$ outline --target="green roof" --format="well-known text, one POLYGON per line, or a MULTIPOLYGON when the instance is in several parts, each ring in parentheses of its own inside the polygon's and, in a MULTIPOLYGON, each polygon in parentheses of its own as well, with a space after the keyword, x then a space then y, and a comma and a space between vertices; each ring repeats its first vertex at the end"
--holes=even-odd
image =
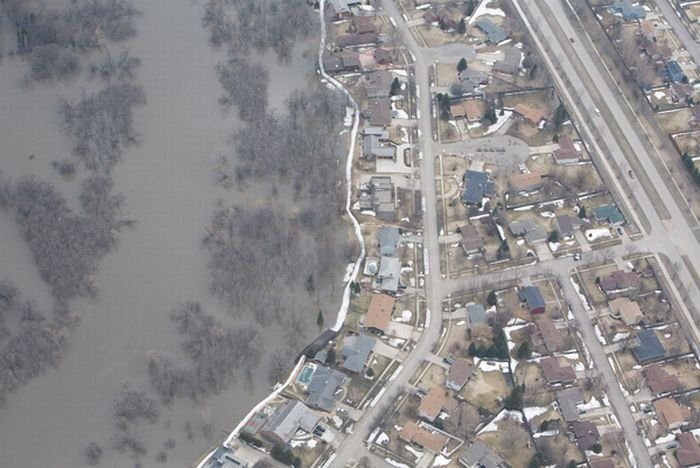
POLYGON ((599 221, 606 220, 612 224, 618 224, 624 222, 624 218, 622 214, 614 203, 609 203, 592 209, 595 219, 599 221))

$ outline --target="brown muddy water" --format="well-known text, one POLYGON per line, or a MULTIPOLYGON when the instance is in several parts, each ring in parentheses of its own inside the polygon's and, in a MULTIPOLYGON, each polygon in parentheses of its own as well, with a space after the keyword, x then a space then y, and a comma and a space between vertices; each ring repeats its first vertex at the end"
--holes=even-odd
MULTIPOLYGON (((126 150, 124 161, 114 169, 115 188, 126 196, 126 217, 139 221, 135 228, 123 232, 115 250, 101 261, 98 276, 100 288, 97 299, 74 301, 71 305, 83 321, 72 334, 64 362, 10 396, 5 407, 0 409, 0 467, 30 466, 71 467, 86 466, 83 449, 92 440, 106 449, 100 467, 131 467, 137 460, 145 467, 163 465, 154 459, 169 437, 177 442, 165 466, 188 466, 210 446, 219 441, 256 402, 269 392, 265 355, 249 381, 242 374, 228 390, 200 404, 179 398, 171 408, 164 408, 156 424, 141 423, 138 431, 149 452, 138 460, 109 449, 115 429, 111 403, 126 378, 142 389, 151 390, 146 373, 145 353, 153 348, 181 356, 180 340, 168 317, 175 304, 190 298, 198 300, 225 323, 234 323, 221 303, 208 294, 207 254, 199 245, 218 197, 243 203, 259 203, 265 193, 228 191, 215 187, 213 169, 218 153, 225 148, 227 137, 238 124, 234 116, 222 114, 216 100, 222 92, 213 68, 224 54, 209 48, 207 34, 201 25, 202 6, 190 0, 135 2, 144 15, 137 19, 138 36, 124 45, 143 61, 136 74, 147 95, 147 105, 135 109, 135 129, 143 136, 141 145, 126 150), (190 422, 195 437, 188 441, 183 427, 190 422), (202 425, 211 424, 212 437, 203 436, 202 425)), ((71 144, 61 133, 56 109, 59 96, 73 98, 99 84, 80 79, 68 84, 22 86, 26 65, 19 58, 5 56, 0 66, 0 171, 14 177, 31 174, 56 185, 76 209, 78 185, 85 174, 79 171, 74 181, 63 181, 50 166, 50 161, 68 156, 71 144)), ((41 281, 28 248, 11 216, 0 212, 0 278, 11 278, 27 297, 32 297, 46 310, 50 310, 51 299, 48 286, 41 281)), ((304 88, 313 75, 316 42, 311 41, 297 47, 290 65, 282 67, 271 52, 259 58, 270 70, 269 103, 279 109, 290 90, 304 88)), ((263 329, 265 348, 271 350, 283 341, 283 332, 277 324, 263 329)), ((328 304, 339 304, 341 287, 321 297, 328 304)), ((309 313, 310 339, 316 334, 315 314, 309 313)), ((298 305, 310 301, 303 290, 293 299, 298 305)), ((335 284, 339 286, 345 265, 339 265, 335 284)))

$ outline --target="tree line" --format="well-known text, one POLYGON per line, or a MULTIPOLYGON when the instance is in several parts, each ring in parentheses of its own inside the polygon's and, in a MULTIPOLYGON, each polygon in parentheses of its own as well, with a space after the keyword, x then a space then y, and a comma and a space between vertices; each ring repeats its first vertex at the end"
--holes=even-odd
POLYGON ((51 9, 43 3, 18 0, 4 0, 0 6, 14 28, 18 52, 28 57, 29 69, 28 78, 41 81, 65 78, 74 74, 80 69, 80 53, 101 47, 104 38, 117 42, 122 41, 135 35, 134 18, 140 13, 129 0, 86 0, 73 2, 63 9, 51 9))

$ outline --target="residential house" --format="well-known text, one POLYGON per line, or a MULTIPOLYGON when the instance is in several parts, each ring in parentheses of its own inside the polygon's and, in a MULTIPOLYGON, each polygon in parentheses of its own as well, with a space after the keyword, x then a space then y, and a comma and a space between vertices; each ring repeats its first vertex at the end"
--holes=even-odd
POLYGON ((652 365, 644 369, 643 373, 646 379, 646 381, 652 393, 656 395, 674 392, 681 389, 681 383, 677 376, 668 374, 664 368, 661 365, 657 364, 656 365, 652 365))
POLYGON ((594 459, 590 459, 587 465, 591 468, 616 468, 616 465, 612 459, 608 458, 598 458, 594 459))
POLYGON ((370 72, 364 75, 365 88, 368 98, 389 97, 393 78, 391 72, 382 70, 370 72))
POLYGON ((374 58, 376 63, 382 65, 387 65, 393 63, 393 53, 386 49, 381 47, 377 47, 373 52, 374 58))
POLYGON ((673 52, 668 46, 664 45, 652 40, 646 40, 646 39, 642 41, 641 50, 645 53, 654 61, 667 61, 673 56, 673 52))
POLYGON ((560 238, 565 240, 573 238, 575 236, 575 232, 581 228, 581 221, 578 217, 567 215, 560 215, 555 218, 555 229, 559 232, 560 238))
POLYGON ((557 357, 547 357, 540 360, 539 363, 545 379, 548 385, 566 385, 575 382, 576 378, 575 370, 570 365, 562 367, 557 357))
POLYGON ((489 198, 495 193, 495 186, 494 182, 489 180, 488 173, 470 170, 467 170, 463 177, 465 183, 465 187, 461 197, 463 204, 467 205, 480 206, 484 198, 489 198))
POLYGON ((368 330, 378 334, 383 334, 385 333, 390 322, 395 304, 395 298, 385 294, 373 294, 370 303, 368 310, 363 320, 363 326, 368 330))
POLYGON ((685 105, 692 103, 694 96, 694 92, 692 86, 686 83, 672 83, 670 89, 671 90, 672 102, 677 103, 681 103, 685 105))
POLYGON ((392 115, 391 104, 388 98, 378 98, 376 99, 372 99, 369 103, 369 119, 370 125, 384 127, 391 125, 392 119, 392 115))
POLYGON ((540 336, 547 351, 551 353, 554 353, 561 350, 564 344, 560 334, 552 320, 544 316, 537 319, 536 322, 540 336))
POLYGON ((538 126, 546 118, 546 111, 539 109, 520 103, 515 106, 514 111, 515 113, 520 116, 529 124, 534 126, 538 126))
POLYGON ((237 450, 233 450, 225 446, 221 445, 216 448, 203 466, 203 468, 248 468, 249 466, 253 466, 251 461, 243 458, 237 450))
POLYGON ((455 359, 450 366, 445 384, 447 388, 459 393, 475 370, 474 366, 471 362, 461 359, 455 359))
POLYGON ((375 135, 364 135, 362 148, 363 152, 363 157, 368 160, 371 161, 378 158, 381 159, 395 159, 395 147, 391 145, 383 143, 380 137, 375 135))
POLYGON ((519 299, 525 302, 530 313, 532 315, 544 313, 546 306, 546 304, 539 288, 535 286, 526 286, 519 289, 519 299))
POLYGON ((640 286, 640 279, 638 274, 634 272, 625 272, 621 270, 617 270, 600 280, 599 287, 607 296, 623 294, 632 294, 639 290, 640 286))
POLYGON ((564 135, 559 138, 559 148, 553 152, 553 156, 557 164, 573 164, 579 162, 579 157, 578 152, 572 140, 568 135, 564 135))
POLYGON ((465 115, 467 122, 471 123, 478 122, 483 118, 483 112, 482 110, 485 104, 482 99, 471 99, 463 102, 465 115))
POLYGON ((433 430, 429 430, 420 426, 415 422, 411 421, 404 425, 399 432, 399 438, 407 443, 412 444, 436 454, 440 453, 447 443, 449 439, 445 436, 437 431, 433 430))
POLYGON ((636 345, 631 350, 638 362, 642 364, 658 360, 665 356, 665 349, 653 329, 644 329, 646 330, 641 330, 636 333, 636 345))
POLYGON ((688 408, 680 405, 675 399, 668 397, 655 400, 653 404, 660 423, 668 430, 673 430, 679 428, 687 422, 687 420, 691 414, 691 410, 688 408))
POLYGON ((645 20, 640 22, 640 30, 641 34, 645 40, 652 41, 656 39, 655 29, 654 24, 650 21, 645 20))
POLYGON ((329 3, 334 15, 334 19, 339 19, 346 18, 352 16, 351 10, 347 0, 330 0, 329 3))
POLYGON ((472 87, 476 87, 480 85, 484 85, 488 84, 489 80, 489 75, 485 72, 469 68, 468 68, 458 73, 458 77, 459 81, 463 83, 468 81, 472 83, 472 87))
POLYGON ((499 26, 495 24, 490 20, 486 18, 482 18, 475 22, 475 26, 480 30, 486 35, 486 42, 492 44, 498 44, 504 41, 508 38, 508 34, 499 26))
POLYGON ((342 368, 354 373, 358 374, 362 372, 370 357, 376 343, 376 339, 365 335, 349 335, 344 338, 342 353, 343 359, 342 368))
POLYGON ((509 468, 509 465, 500 457, 487 445, 482 441, 477 439, 468 447, 463 450, 460 455, 458 460, 461 465, 467 468, 509 468))
POLYGON ((522 53, 520 49, 513 47, 504 48, 504 59, 496 61, 493 67, 493 71, 509 75, 514 75, 518 72, 522 58, 522 53))
POLYGON ((684 468, 700 466, 700 448, 694 434, 689 432, 681 433, 676 436, 679 446, 675 453, 676 458, 680 467, 684 468))
POLYGON ((466 117, 466 110, 463 102, 457 102, 455 103, 451 103, 450 106, 450 113, 453 119, 461 119, 466 117))
POLYGON ((379 289, 386 292, 396 293, 401 286, 400 282, 401 276, 401 266, 399 258, 382 256, 380 262, 379 270, 377 276, 379 289))
POLYGON ((624 223, 624 218, 622 214, 619 210, 615 203, 609 203, 593 208, 592 212, 595 219, 599 223, 603 222, 607 222, 614 226, 624 223))
POLYGON ((466 255, 471 255, 483 252, 485 244, 478 231, 471 223, 458 227, 459 232, 461 235, 460 244, 466 255))
POLYGON ((324 68, 328 73, 335 73, 356 72, 360 70, 360 62, 357 54, 351 53, 340 53, 342 54, 330 55, 325 56, 323 60, 324 68))
POLYGON ((536 243, 547 241, 547 235, 543 228, 542 228, 529 219, 525 219, 523 220, 516 220, 508 225, 510 232, 516 237, 525 237, 529 244, 532 245, 536 243))
POLYGON ((347 378, 345 374, 336 370, 321 366, 319 366, 314 373, 306 389, 307 395, 305 402, 308 406, 328 412, 334 410, 337 402, 337 398, 347 378))
POLYGON ((581 450, 585 452, 593 449, 594 446, 599 443, 600 435, 596 425, 590 421, 575 421, 572 425, 572 431, 576 439, 578 445, 581 450))
POLYGON ((335 41, 338 46, 342 48, 357 47, 365 47, 377 44, 379 41, 379 36, 375 33, 367 33, 365 34, 348 34, 340 35, 336 37, 335 41))
POLYGON ((457 403, 455 399, 450 396, 446 395, 446 391, 440 387, 435 386, 431 388, 425 396, 421 400, 418 410, 418 416, 423 419, 429 422, 433 422, 443 411, 449 414, 451 412, 457 407, 457 403))
POLYGON ((361 191, 359 203, 361 211, 373 211, 378 218, 387 221, 394 221, 396 216, 396 210, 394 202, 394 187, 390 177, 382 176, 373 176, 368 184, 361 185, 361 191))
POLYGON ((379 229, 378 234, 379 251, 381 256, 393 256, 402 240, 400 232, 397 227, 390 226, 386 226, 379 229))
POLYGON ((638 304, 634 301, 626 297, 619 297, 608 302, 611 311, 611 315, 616 318, 621 319, 625 325, 630 326, 637 325, 643 318, 643 314, 638 304))
POLYGON ((687 81, 687 77, 680 66, 677 61, 673 60, 669 60, 666 64, 666 70, 668 77, 671 82, 676 83, 684 81, 687 81))
POLYGON ((577 386, 559 391, 556 396, 561 414, 564 418, 565 422, 572 423, 579 420, 580 416, 577 405, 585 403, 582 391, 577 386))
POLYGON ((303 403, 297 400, 285 400, 285 402, 278 406, 275 411, 267 420, 259 432, 262 437, 275 443, 282 444, 287 444, 299 429, 300 429, 310 434, 321 419, 321 414, 309 408, 303 403))
POLYGON ((469 329, 473 329, 477 325, 482 324, 486 324, 487 322, 486 310, 482 304, 475 304, 474 303, 466 305, 467 313, 467 324, 469 329))
POLYGON ((543 180, 541 174, 531 172, 527 173, 514 173, 509 176, 509 185, 513 193, 533 192, 540 189, 543 184, 543 180))
POLYGON ((367 17, 355 16, 351 22, 350 29, 353 33, 360 34, 376 33, 377 30, 371 18, 367 17))
POLYGON ((639 4, 633 5, 631 0, 616 0, 610 8, 613 12, 621 15, 625 21, 631 21, 644 20, 646 16, 646 11, 643 6, 637 5, 639 4))

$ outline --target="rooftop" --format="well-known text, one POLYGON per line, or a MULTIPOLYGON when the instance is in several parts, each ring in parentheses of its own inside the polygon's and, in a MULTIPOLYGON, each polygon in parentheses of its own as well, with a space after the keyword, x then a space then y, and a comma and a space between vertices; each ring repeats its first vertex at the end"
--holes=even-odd
POLYGON ((619 316, 626 325, 630 326, 638 324, 643 318, 643 314, 638 304, 634 301, 626 297, 620 297, 609 301, 609 306, 614 315, 619 316))
POLYGON ((379 271, 377 275, 380 281, 380 286, 381 290, 391 292, 396 292, 400 285, 401 265, 398 258, 392 257, 382 256, 380 262, 379 271))
POLYGON ((648 385, 654 394, 661 394, 675 391, 681 388, 681 384, 677 376, 668 374, 664 368, 661 365, 658 364, 652 365, 643 370, 648 385))
POLYGON ((560 411, 566 422, 573 422, 579 420, 579 413, 577 405, 584 402, 584 397, 582 391, 577 387, 567 389, 557 392, 557 400, 559 403, 560 411))
POLYGON ((336 370, 325 367, 319 366, 314 373, 307 387, 308 395, 305 402, 311 406, 327 411, 334 410, 337 401, 336 394, 337 390, 345 383, 346 375, 336 370))
POLYGON ((624 217, 617 207, 614 203, 609 203, 593 208, 592 213, 597 222, 606 221, 614 225, 624 222, 624 217))
POLYGON ((352 335, 344 337, 342 354, 344 359, 342 367, 352 372, 359 373, 363 370, 373 350, 376 343, 376 339, 365 335, 352 335))
POLYGON ((474 365, 470 362, 463 359, 455 359, 453 363, 451 364, 448 372, 447 381, 452 384, 451 386, 457 387, 460 389, 468 380, 474 371, 474 365))
POLYGON ((494 182, 489 180, 489 176, 484 172, 475 171, 471 170, 467 170, 464 175, 465 189, 462 194, 462 201, 463 203, 476 205, 482 202, 484 197, 493 195, 495 188, 494 182))
POLYGON ((538 125, 547 115, 545 110, 539 109, 520 103, 519 103, 514 107, 514 112, 522 116, 528 122, 533 125, 538 125))
POLYGON ((536 322, 546 349, 551 353, 558 351, 563 347, 563 341, 560 334, 552 320, 546 317, 542 317, 536 322))
POLYGON ((509 181, 511 189, 517 192, 518 191, 530 190, 538 188, 542 185, 543 182, 541 174, 531 172, 529 173, 515 173, 511 175, 509 181))
POLYGON ((576 375, 572 366, 568 366, 562 367, 559 362, 558 358, 554 357, 547 357, 539 361, 539 364, 548 383, 553 383, 551 384, 571 382, 576 380, 576 375))
POLYGON ((475 26, 479 28, 481 31, 487 35, 487 41, 493 44, 497 44, 504 41, 508 36, 506 32, 499 26, 495 24, 488 19, 483 18, 476 21, 475 26))
POLYGON ((378 238, 380 255, 385 256, 393 256, 397 248, 401 241, 401 236, 398 228, 386 226, 381 228, 378 232, 378 238))
POLYGON ((676 451, 676 457, 681 467, 688 467, 700 465, 700 447, 693 433, 681 433, 676 436, 680 446, 676 451))
POLYGON ((477 251, 483 248, 485 244, 478 231, 472 224, 466 224, 459 227, 459 229, 461 236, 461 243, 463 248, 466 252, 470 252, 477 251))
POLYGON ((546 306, 546 303, 543 297, 539 288, 535 286, 526 286, 519 289, 519 296, 520 300, 525 301, 529 310, 531 311, 542 308, 543 310, 546 306))
POLYGON ((428 430, 420 426, 415 422, 411 421, 404 426, 399 433, 399 437, 408 442, 416 444, 434 453, 440 453, 441 451, 448 441, 447 437, 437 432, 428 430))
POLYGON ((294 400, 287 400, 278 406, 273 414, 261 428, 261 432, 273 435, 286 443, 291 439, 299 428, 310 434, 322 416, 319 413, 310 409, 300 401, 294 400))
POLYGON ((487 322, 486 310, 482 304, 469 304, 466 307, 467 311, 467 315, 468 325, 470 329, 477 325, 483 323, 487 322))
POLYGON ((673 428, 685 423, 691 412, 689 408, 679 405, 675 399, 667 397, 654 401, 654 407, 661 423, 668 428, 673 428))
POLYGON ((395 303, 395 298, 385 294, 373 294, 369 307, 363 321, 363 326, 366 328, 371 328, 379 331, 384 332, 389 324, 395 303))
POLYGON ((606 293, 613 293, 634 290, 639 287, 640 282, 639 275, 634 272, 625 272, 621 270, 616 270, 605 277, 601 279, 599 286, 606 293))
POLYGON ((506 466, 504 461, 487 445, 482 441, 477 439, 468 447, 463 450, 459 457, 459 461, 466 466, 470 467, 493 468, 499 468, 506 466))
POLYGON ((446 392, 442 387, 434 386, 429 391, 421 400, 418 410, 419 416, 424 418, 431 422, 436 419, 442 410, 446 410, 448 412, 454 409, 456 401, 452 397, 446 396, 446 392))
POLYGON ((572 140, 568 135, 560 136, 559 143, 559 148, 554 151, 553 154, 554 158, 557 163, 566 163, 578 161, 579 157, 578 152, 572 140))
POLYGON ((638 342, 637 346, 632 348, 632 352, 637 360, 641 363, 653 361, 662 358, 665 354, 665 350, 653 329, 646 329, 637 332, 636 337, 638 342))

